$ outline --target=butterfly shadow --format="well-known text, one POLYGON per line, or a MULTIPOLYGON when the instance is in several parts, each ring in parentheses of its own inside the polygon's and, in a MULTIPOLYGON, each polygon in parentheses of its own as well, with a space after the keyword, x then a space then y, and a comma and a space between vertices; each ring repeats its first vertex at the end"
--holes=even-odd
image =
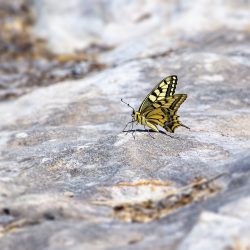
POLYGON ((132 129, 128 130, 121 131, 127 133, 125 134, 129 133, 133 133, 132 134, 135 140, 134 132, 135 133, 140 132, 138 133, 143 133, 147 132, 149 136, 153 138, 154 139, 156 138, 152 136, 151 133, 159 133, 164 134, 164 135, 169 137, 173 139, 180 139, 178 138, 173 136, 161 130, 159 130, 159 132, 154 131, 150 129, 149 130, 145 129, 132 129))

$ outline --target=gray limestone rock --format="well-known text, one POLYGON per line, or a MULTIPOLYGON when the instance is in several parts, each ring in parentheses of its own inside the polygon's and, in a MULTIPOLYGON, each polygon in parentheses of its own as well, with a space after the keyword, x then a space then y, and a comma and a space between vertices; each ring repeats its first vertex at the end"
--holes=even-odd
POLYGON ((249 200, 250 178, 250 1, 227 1, 148 1, 131 1, 79 0, 69 1, 33 0, 36 22, 33 30, 34 36, 46 38, 51 49, 57 53, 88 53, 95 56, 95 60, 106 67, 94 72, 86 72, 85 77, 39 87, 26 94, 12 100, 0 102, 0 250, 79 250, 182 249, 248 249, 250 245, 250 204, 249 200), (131 109, 119 101, 121 97, 136 108, 157 82, 167 75, 177 74, 179 81, 176 92, 188 94, 188 98, 179 110, 180 120, 192 129, 178 128, 174 134, 152 133, 153 139, 143 127, 138 126, 134 141, 131 133, 122 133, 124 126, 131 118, 131 109))

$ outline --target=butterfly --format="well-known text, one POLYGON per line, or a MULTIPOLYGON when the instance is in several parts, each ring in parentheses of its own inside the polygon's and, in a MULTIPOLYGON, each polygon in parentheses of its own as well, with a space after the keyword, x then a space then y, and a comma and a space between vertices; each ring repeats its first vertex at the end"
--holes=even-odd
POLYGON ((175 91, 178 79, 176 75, 172 75, 166 77, 159 83, 154 87, 152 91, 148 94, 139 107, 138 111, 135 111, 135 109, 127 103, 125 103, 121 98, 121 101, 130 107, 133 111, 131 115, 132 117, 132 121, 128 122, 122 132, 129 132, 125 130, 128 124, 132 124, 132 130, 134 122, 148 128, 156 132, 160 132, 157 126, 160 126, 168 132, 173 133, 177 127, 182 126, 189 129, 190 128, 180 122, 177 112, 182 103, 186 100, 188 94, 175 94, 175 91))

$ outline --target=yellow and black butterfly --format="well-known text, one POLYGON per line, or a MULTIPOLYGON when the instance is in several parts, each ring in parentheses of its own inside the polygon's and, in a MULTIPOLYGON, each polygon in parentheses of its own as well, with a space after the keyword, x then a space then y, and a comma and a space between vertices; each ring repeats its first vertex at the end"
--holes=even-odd
POLYGON ((161 126, 168 132, 174 133, 175 129, 180 126, 190 128, 183 124, 179 120, 179 115, 178 117, 177 112, 182 103, 186 100, 188 94, 175 94, 176 85, 178 80, 176 75, 175 75, 165 77, 160 83, 159 82, 147 96, 143 101, 138 110, 139 111, 135 111, 133 107, 126 103, 121 99, 121 101, 128 105, 133 111, 131 115, 133 119, 124 127, 123 133, 128 125, 128 124, 132 124, 132 130, 133 128, 133 123, 136 122, 140 124, 148 127, 154 131, 159 132, 157 125, 161 126))

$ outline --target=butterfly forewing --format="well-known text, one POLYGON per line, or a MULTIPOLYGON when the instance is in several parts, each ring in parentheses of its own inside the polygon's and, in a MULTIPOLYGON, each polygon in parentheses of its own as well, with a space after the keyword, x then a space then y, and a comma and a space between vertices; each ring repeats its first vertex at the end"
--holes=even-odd
POLYGON ((174 95, 177 83, 177 79, 178 80, 176 75, 172 75, 165 78, 159 83, 156 86, 147 96, 144 100, 140 106, 138 111, 142 113, 147 109, 154 104, 154 106, 150 108, 157 108, 161 106, 161 101, 165 102, 164 101, 166 97, 172 96, 174 95))

